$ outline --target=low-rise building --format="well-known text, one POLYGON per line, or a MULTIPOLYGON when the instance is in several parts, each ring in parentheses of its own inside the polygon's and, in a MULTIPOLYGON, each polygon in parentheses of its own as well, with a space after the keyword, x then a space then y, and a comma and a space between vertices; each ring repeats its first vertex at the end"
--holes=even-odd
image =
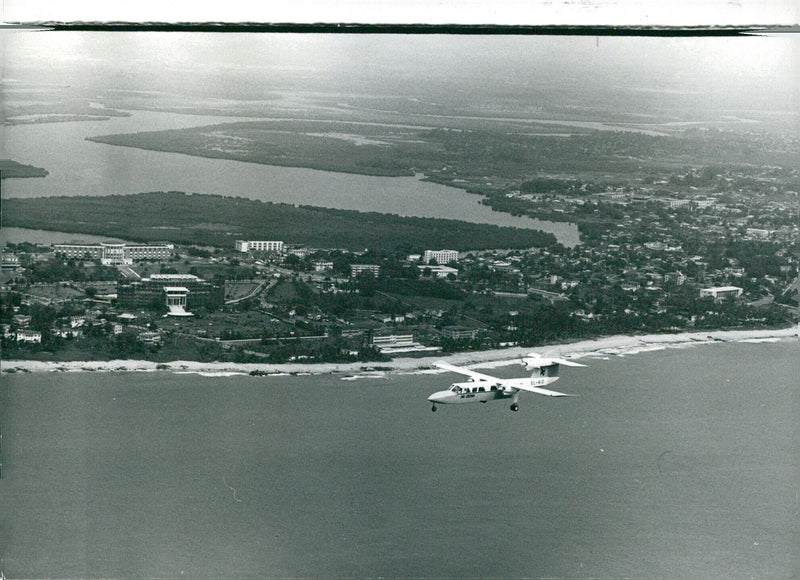
POLYGON ((2 255, 2 270, 15 270, 21 267, 20 258, 16 255, 11 253, 7 253, 3 252, 2 255))
POLYGON ((323 272, 332 270, 334 265, 332 261, 314 261, 313 265, 315 272, 323 272))
POLYGON ((381 353, 388 354, 408 352, 429 351, 436 351, 441 350, 440 347, 427 347, 420 343, 415 341, 412 334, 404 334, 402 335, 393 335, 375 336, 372 340, 372 346, 379 350, 381 353))
POLYGON ((27 329, 17 330, 16 335, 16 341, 19 342, 32 343, 37 344, 42 342, 42 336, 41 332, 27 329))
POLYGON ((431 275, 440 278, 447 278, 451 274, 457 276, 459 271, 458 269, 446 266, 440 266, 436 265, 428 266, 421 265, 417 267, 423 272, 427 270, 430 271, 431 275))
POLYGON ((769 238, 772 232, 768 229, 747 227, 745 231, 746 237, 750 239, 758 239, 763 240, 769 238))
POLYGON ((372 345, 381 351, 389 349, 412 347, 416 344, 414 341, 412 334, 404 334, 402 335, 395 335, 375 336, 372 340, 372 345))
POLYGON ((441 333, 443 337, 454 340, 475 339, 480 334, 480 329, 476 328, 469 328, 458 326, 450 326, 442 328, 441 333))
POLYGON ((144 343, 144 344, 153 346, 161 344, 163 340, 161 333, 157 331, 144 331, 137 334, 137 340, 144 343))

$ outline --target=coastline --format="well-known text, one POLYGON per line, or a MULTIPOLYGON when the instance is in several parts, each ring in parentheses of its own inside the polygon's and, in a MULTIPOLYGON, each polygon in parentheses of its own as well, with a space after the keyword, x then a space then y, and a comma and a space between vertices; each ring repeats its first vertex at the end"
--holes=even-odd
POLYGON ((388 362, 325 363, 315 364, 273 364, 183 361, 179 360, 163 363, 139 360, 85 361, 56 362, 24 360, 0 361, 0 372, 8 374, 51 372, 159 372, 192 373, 210 376, 245 375, 256 373, 260 376, 277 376, 342 374, 344 379, 372 376, 381 376, 386 373, 398 373, 443 372, 433 366, 434 361, 445 360, 451 364, 487 367, 508 365, 532 352, 564 358, 576 358, 614 356, 718 342, 777 341, 800 338, 800 325, 782 329, 752 330, 704 331, 671 334, 619 335, 533 348, 519 347, 480 351, 463 352, 423 358, 398 358, 388 362))

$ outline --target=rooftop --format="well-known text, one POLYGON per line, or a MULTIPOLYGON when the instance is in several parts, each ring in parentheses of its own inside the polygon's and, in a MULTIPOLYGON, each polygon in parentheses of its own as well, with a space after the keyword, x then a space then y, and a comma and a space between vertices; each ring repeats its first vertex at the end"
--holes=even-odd
POLYGON ((153 274, 148 278, 152 280, 169 281, 198 281, 201 279, 195 275, 189 274, 153 274))

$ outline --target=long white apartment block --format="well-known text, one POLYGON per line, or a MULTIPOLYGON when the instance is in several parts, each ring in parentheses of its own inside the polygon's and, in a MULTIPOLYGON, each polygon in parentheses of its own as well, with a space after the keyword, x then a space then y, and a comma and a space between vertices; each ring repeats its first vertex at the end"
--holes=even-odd
POLYGON ((434 260, 441 265, 445 265, 451 262, 456 262, 458 259, 458 251, 445 249, 443 250, 425 250, 423 257, 423 262, 427 264, 434 260))
POLYGON ((283 253, 284 249, 284 241, 253 241, 237 240, 235 243, 235 250, 245 253, 251 251, 261 251, 283 253))
POLYGON ((79 243, 69 244, 53 244, 54 252, 69 259, 100 259, 103 265, 128 265, 137 260, 151 259, 155 260, 170 259, 174 250, 174 244, 170 243, 139 244, 117 243, 110 243, 102 242, 98 244, 83 244, 79 243))
POLYGON ((717 300, 721 300, 740 297, 743 292, 743 288, 732 286, 725 286, 721 287, 717 287, 705 288, 700 290, 700 297, 711 297, 717 300))

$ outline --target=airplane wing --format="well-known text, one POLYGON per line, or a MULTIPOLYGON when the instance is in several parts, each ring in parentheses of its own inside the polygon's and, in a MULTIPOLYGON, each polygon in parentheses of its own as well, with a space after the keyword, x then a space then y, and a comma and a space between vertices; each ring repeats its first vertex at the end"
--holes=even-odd
POLYGON ((490 382, 512 389, 522 390, 547 396, 558 397, 565 397, 578 396, 531 386, 528 384, 531 379, 501 379, 493 376, 480 373, 465 368, 454 366, 442 361, 434 363, 437 367, 464 375, 472 378, 477 381, 483 381, 490 382))
POLYGON ((434 365, 445 370, 458 373, 472 378, 478 381, 488 381, 498 383, 498 384, 507 382, 508 381, 474 371, 462 367, 458 367, 442 361, 437 361, 434 365))

